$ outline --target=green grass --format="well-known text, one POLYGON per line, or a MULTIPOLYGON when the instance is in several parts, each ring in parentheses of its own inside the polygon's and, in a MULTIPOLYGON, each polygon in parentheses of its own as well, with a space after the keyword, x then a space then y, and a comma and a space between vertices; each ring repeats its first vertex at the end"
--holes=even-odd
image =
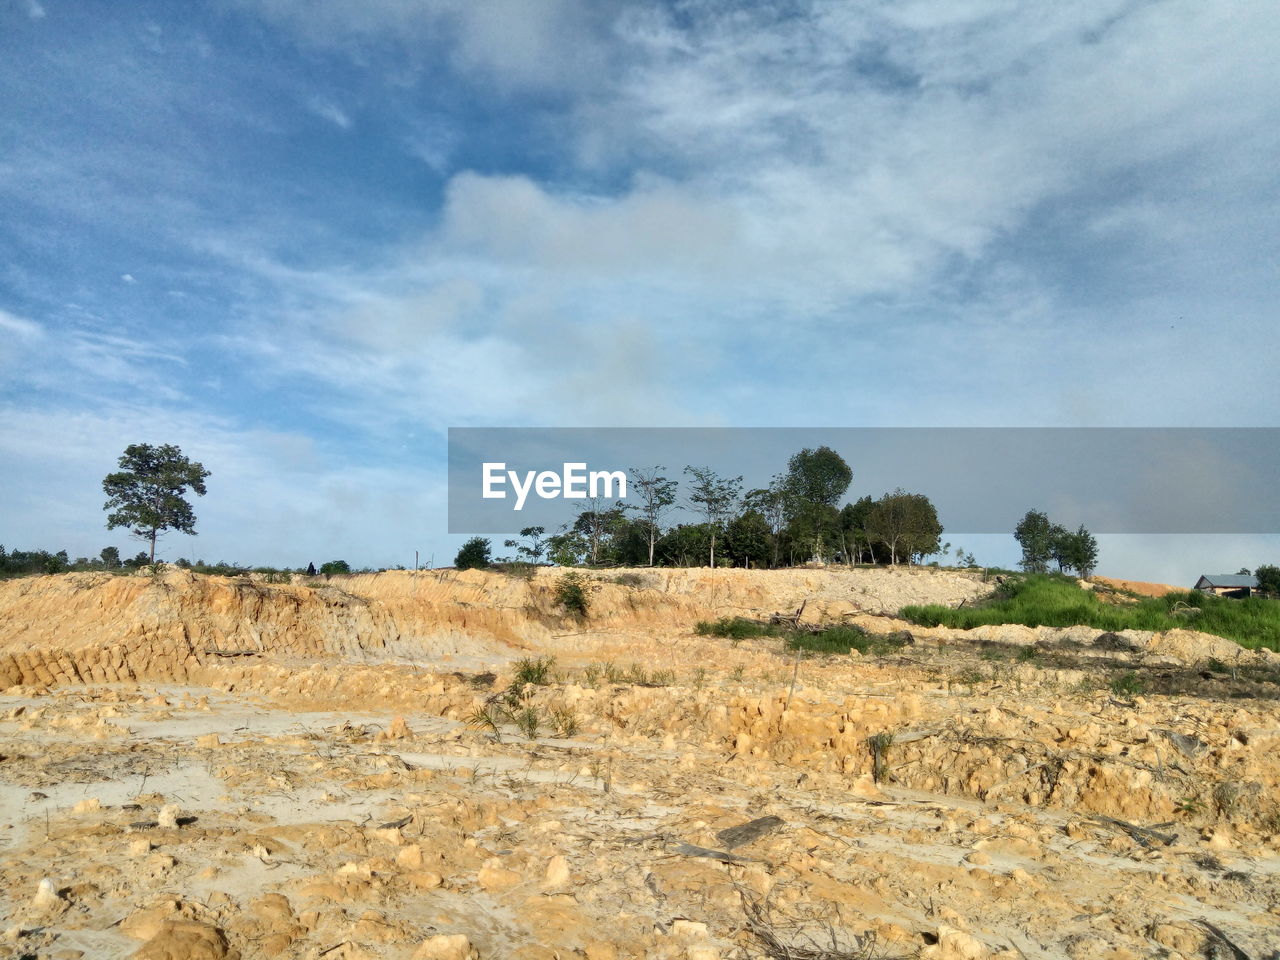
POLYGON ((787 647, 792 650, 801 649, 812 652, 832 654, 847 654, 852 648, 865 655, 882 655, 900 650, 907 642, 907 637, 898 634, 880 635, 869 634, 860 628, 851 626, 834 626, 815 633, 794 632, 787 638, 787 647))
POLYGON ((727 617, 714 621, 699 621, 694 628, 697 635, 719 637, 739 640, 764 636, 778 636, 781 632, 780 628, 773 626, 760 624, 740 617, 727 617))
POLYGON ((958 609, 937 605, 904 607, 900 616, 922 626, 945 626, 964 629, 985 625, 1011 624, 1060 627, 1087 625, 1107 632, 1128 629, 1159 631, 1176 628, 1191 629, 1228 638, 1248 648, 1266 647, 1280 652, 1280 600, 1256 597, 1241 599, 1221 598, 1193 591, 1180 591, 1158 598, 1141 598, 1133 604, 1116 604, 1103 601, 1092 591, 1084 590, 1070 578, 1054 575, 1037 575, 1018 578, 1006 584, 985 604, 958 609), (1174 605, 1200 611, 1189 616, 1173 615, 1174 605))

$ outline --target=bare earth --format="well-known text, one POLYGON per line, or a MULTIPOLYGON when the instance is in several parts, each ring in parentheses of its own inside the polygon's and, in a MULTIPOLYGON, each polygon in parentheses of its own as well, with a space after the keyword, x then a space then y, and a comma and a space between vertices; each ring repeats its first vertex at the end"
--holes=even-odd
POLYGON ((73 575, 0 583, 0 957, 180 958, 714 958, 719 957, 1176 958, 1280 955, 1279 658, 1190 631, 1105 635, 1086 628, 915 629, 889 616, 905 603, 973 601, 989 589, 976 575, 921 570, 675 571, 593 573, 589 620, 566 617, 554 598, 557 570, 526 580, 493 574, 395 573, 280 586, 171 573, 162 580, 73 575), (908 628, 913 642, 895 654, 796 659, 775 640, 730 641, 693 635, 697 620, 794 612, 804 602, 806 622, 855 622, 882 634, 908 628), (554 675, 517 703, 539 726, 532 734, 499 717, 496 732, 475 718, 510 687, 517 659, 555 655, 554 675))
POLYGON ((1124 590, 1143 596, 1160 597, 1172 592, 1186 590, 1190 588, 1166 584, 1101 577, 1094 577, 1095 580, 1117 589, 1124 590))

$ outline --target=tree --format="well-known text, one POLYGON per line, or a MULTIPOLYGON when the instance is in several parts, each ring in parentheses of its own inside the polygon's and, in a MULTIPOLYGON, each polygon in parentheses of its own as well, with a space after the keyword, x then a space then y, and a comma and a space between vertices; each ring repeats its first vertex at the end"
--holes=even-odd
POLYGON ((334 560, 323 563, 320 568, 320 573, 327 577, 336 574, 348 574, 352 571, 347 561, 343 560, 334 560))
POLYGON ((784 478, 776 475, 768 488, 750 490, 743 498, 742 505, 745 510, 757 512, 764 518, 768 526, 771 551, 771 566, 777 567, 780 559, 781 533, 786 519, 788 496, 784 488, 784 478))
POLYGON ((1014 536, 1022 548, 1022 559, 1019 564, 1028 572, 1035 573, 1043 573, 1047 571, 1048 563, 1052 556, 1052 525, 1045 513, 1032 509, 1026 513, 1015 529, 1014 536))
POLYGON ((120 567, 121 563, 119 549, 114 546, 107 546, 101 551, 100 556, 103 564, 106 569, 116 569, 120 567))
POLYGON ((1050 554, 1058 566, 1059 572, 1063 572, 1068 567, 1073 566, 1071 560, 1074 543, 1074 534, 1060 524, 1051 523, 1048 538, 1048 546, 1050 554))
POLYGON ((789 458, 785 482, 788 491, 802 504, 823 504, 834 507, 847 490, 852 480, 852 470, 841 456, 829 447, 821 446, 816 449, 804 449, 789 458))
POLYGON ((622 502, 618 502, 612 507, 606 507, 606 499, 598 496, 584 499, 584 507, 578 515, 572 529, 585 539, 590 564, 601 563, 601 549, 606 539, 616 532, 624 520, 622 502))
POLYGON ((1257 567, 1254 574, 1257 581, 1257 588, 1260 592, 1275 596, 1280 595, 1280 567, 1268 564, 1264 564, 1257 567))
POLYGON ((882 543, 889 548, 891 564, 897 564, 899 556, 909 558, 938 552, 940 538, 943 528, 937 517, 936 508, 925 495, 910 493, 898 488, 875 503, 867 516, 866 530, 869 537, 882 543))
POLYGON ((309 576, 317 576, 317 571, 313 562, 309 562, 307 567, 306 574, 309 576))
POLYGON ((1067 545, 1066 549, 1067 565, 1076 570, 1081 580, 1088 580, 1097 563, 1098 557, 1098 545, 1096 540, 1082 524, 1074 533, 1067 534, 1067 545))
POLYGON ((648 565, 653 567, 655 546, 660 534, 660 523, 662 515, 676 500, 677 481, 668 478, 659 473, 666 468, 659 465, 646 470, 631 468, 631 487, 638 492, 639 502, 626 508, 638 511, 643 524, 648 547, 648 565))
POLYGON ((455 566, 457 570, 482 569, 491 565, 491 543, 487 539, 477 536, 466 541, 455 556, 455 566))
POLYGON ((771 553, 770 541, 771 531, 767 520, 760 512, 749 509, 730 520, 726 526, 724 536, 724 551, 733 561, 735 565, 760 568, 768 565, 771 553))
POLYGON ((540 563, 546 548, 546 543, 544 539, 545 528, 541 526, 523 528, 520 532, 520 536, 526 539, 529 543, 523 544, 516 540, 510 539, 504 541, 504 546, 511 548, 516 548, 518 556, 534 564, 540 563))
POLYGON ((191 505, 183 496, 188 489, 202 497, 206 492, 205 481, 210 474, 201 464, 187 459, 177 446, 167 444, 157 447, 146 444, 135 444, 127 447, 117 463, 121 470, 104 477, 103 490, 109 497, 103 508, 109 511, 106 528, 126 527, 135 538, 150 542, 150 563, 154 564, 157 537, 169 529, 195 536, 195 518, 191 505))
POLYGON ((805 545, 804 550, 816 558, 824 559, 827 553, 827 539, 838 540, 840 536, 839 518, 834 515, 835 505, 847 490, 852 479, 852 470, 840 455, 829 447, 821 446, 815 449, 804 449, 789 458, 787 471, 782 480, 787 495, 791 537, 805 545))
POLYGON ((695 478, 691 484, 689 498, 690 506, 704 514, 710 534, 709 565, 715 567, 715 550, 716 536, 725 518, 732 513, 737 503, 742 480, 741 476, 734 478, 723 478, 709 468, 686 466, 684 472, 695 478))

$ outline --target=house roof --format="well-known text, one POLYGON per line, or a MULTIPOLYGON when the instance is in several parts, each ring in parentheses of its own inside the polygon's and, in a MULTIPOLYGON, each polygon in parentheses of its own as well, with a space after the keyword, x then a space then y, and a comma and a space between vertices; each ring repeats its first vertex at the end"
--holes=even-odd
POLYGON ((1202 575, 1198 584, 1203 583, 1209 586, 1231 588, 1257 588, 1257 580, 1254 575, 1226 574, 1216 575, 1202 575))

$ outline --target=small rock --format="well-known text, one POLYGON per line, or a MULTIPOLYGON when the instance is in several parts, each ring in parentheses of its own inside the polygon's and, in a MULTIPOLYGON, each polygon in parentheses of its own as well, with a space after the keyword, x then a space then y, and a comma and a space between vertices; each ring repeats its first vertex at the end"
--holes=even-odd
POLYGON ((548 891, 559 890, 567 886, 570 880, 570 871, 564 855, 556 855, 549 860, 544 879, 543 888, 548 891))
POLYGON ((239 952, 231 950, 223 932, 210 925, 195 921, 166 921, 156 935, 143 944, 132 956, 132 960, 239 960, 239 952))
POLYGON ((158 815, 157 822, 159 827, 165 829, 176 829, 179 825, 178 820, 181 812, 180 808, 176 805, 169 804, 162 807, 158 815))
POLYGON ((481 888, 488 892, 497 892, 507 890, 521 883, 523 879, 519 873, 500 866, 497 861, 489 861, 478 872, 477 881, 481 888))
POLYGON ((65 909, 67 905, 65 900, 61 897, 52 879, 44 878, 40 882, 31 903, 32 908, 42 911, 65 909))
POLYGON ((430 937, 421 944, 413 956, 414 960, 468 960, 472 955, 472 949, 468 936, 461 934, 443 934, 430 937))
POLYGON ((705 940, 708 936, 708 929, 706 924, 702 922, 692 921, 683 918, 674 920, 671 927, 672 936, 688 939, 696 939, 705 940))

